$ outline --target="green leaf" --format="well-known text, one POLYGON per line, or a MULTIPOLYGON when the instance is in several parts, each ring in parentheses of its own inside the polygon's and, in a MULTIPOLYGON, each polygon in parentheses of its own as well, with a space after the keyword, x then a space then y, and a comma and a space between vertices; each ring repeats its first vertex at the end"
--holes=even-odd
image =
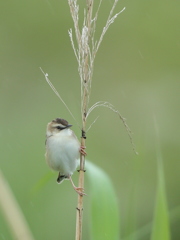
POLYGON ((151 236, 151 240, 159 240, 161 239, 166 240, 170 240, 170 232, 169 219, 167 203, 166 196, 165 184, 163 166, 163 161, 161 152, 160 147, 158 132, 157 123, 156 126, 157 141, 156 145, 157 151, 158 173, 158 185, 156 199, 156 204, 154 216, 153 227, 151 236))
POLYGON ((170 235, 169 220, 167 204, 166 197, 166 193, 164 185, 163 170, 161 167, 159 170, 159 180, 156 199, 156 204, 154 218, 152 235, 151 236, 151 240, 160 240, 158 239, 168 240, 170 239, 170 235))
POLYGON ((88 195, 90 198, 90 207, 91 229, 91 238, 94 240, 110 240, 108 239, 118 240, 120 239, 119 235, 120 229, 119 212, 117 199, 113 185, 110 179, 106 173, 101 169, 94 164, 90 163, 91 162, 86 161, 86 166, 90 189, 88 195))

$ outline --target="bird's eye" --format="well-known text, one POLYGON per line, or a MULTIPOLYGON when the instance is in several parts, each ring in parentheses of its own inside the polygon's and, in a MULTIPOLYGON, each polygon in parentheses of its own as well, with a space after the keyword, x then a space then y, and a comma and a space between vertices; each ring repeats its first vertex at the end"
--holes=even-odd
POLYGON ((59 130, 63 129, 59 126, 55 127, 59 130))

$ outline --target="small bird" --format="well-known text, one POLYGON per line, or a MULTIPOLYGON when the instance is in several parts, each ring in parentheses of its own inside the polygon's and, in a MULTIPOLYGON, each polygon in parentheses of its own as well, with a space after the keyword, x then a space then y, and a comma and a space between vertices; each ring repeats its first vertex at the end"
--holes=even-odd
POLYGON ((74 189, 77 193, 81 195, 85 195, 85 193, 83 193, 84 189, 76 187, 73 182, 71 177, 78 165, 79 153, 86 155, 85 148, 86 147, 81 146, 76 136, 72 130, 69 128, 73 126, 66 121, 66 120, 59 118, 57 118, 48 123, 47 127, 46 136, 46 153, 45 155, 47 163, 51 169, 52 169, 59 172, 59 174, 57 180, 58 183, 62 183, 64 179, 70 180, 74 189))

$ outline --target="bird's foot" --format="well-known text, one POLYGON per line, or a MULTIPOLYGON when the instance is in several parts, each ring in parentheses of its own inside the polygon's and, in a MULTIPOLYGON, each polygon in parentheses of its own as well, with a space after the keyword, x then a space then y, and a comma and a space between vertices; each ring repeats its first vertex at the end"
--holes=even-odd
POLYGON ((80 150, 79 151, 82 155, 86 156, 87 154, 85 150, 87 148, 84 146, 80 146, 80 150))
POLYGON ((86 196, 88 195, 84 193, 84 188, 80 187, 76 187, 74 184, 72 179, 70 175, 69 177, 68 177, 71 182, 72 185, 75 191, 81 196, 86 195, 86 196))
POLYGON ((76 192, 81 196, 85 195, 86 196, 88 195, 84 193, 84 188, 78 187, 74 187, 76 186, 73 187, 76 192))

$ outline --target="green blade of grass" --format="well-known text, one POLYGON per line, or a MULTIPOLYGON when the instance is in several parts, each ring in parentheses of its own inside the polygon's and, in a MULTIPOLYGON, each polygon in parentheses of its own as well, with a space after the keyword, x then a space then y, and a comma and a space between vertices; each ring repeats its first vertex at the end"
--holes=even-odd
POLYGON ((158 172, 158 185, 156 199, 156 204, 154 216, 153 227, 151 236, 151 240, 159 240, 161 239, 166 240, 170 240, 170 232, 169 219, 167 203, 166 196, 165 184, 163 168, 163 161, 161 152, 160 147, 158 130, 156 122, 155 123, 157 139, 156 145, 157 151, 158 172))
POLYGON ((87 173, 90 189, 88 195, 90 198, 90 207, 91 229, 91 238, 94 240, 110 240, 108 239, 118 240, 120 239, 119 232, 120 232, 119 215, 119 211, 118 206, 117 199, 113 185, 110 179, 106 173, 101 169, 95 165, 87 161, 86 163, 87 173))
MULTIPOLYGON (((156 200, 156 204, 154 217, 152 234, 151 236, 151 240, 157 240, 161 239, 165 240, 169 240, 170 238, 169 219, 167 206, 166 197, 166 193, 165 191, 163 179, 161 177, 159 184, 157 192, 156 200)), ((160 176, 159 177, 160 179, 160 176)))
MULTIPOLYGON (((128 237, 123 238, 123 240, 132 240, 136 239, 140 240, 147 239, 147 237, 151 231, 152 227, 152 222, 149 222, 149 223, 138 229, 132 233, 127 236, 128 237)), ((169 218, 171 223, 175 223, 179 222, 180 216, 180 206, 178 206, 176 207, 169 212, 169 218)))

